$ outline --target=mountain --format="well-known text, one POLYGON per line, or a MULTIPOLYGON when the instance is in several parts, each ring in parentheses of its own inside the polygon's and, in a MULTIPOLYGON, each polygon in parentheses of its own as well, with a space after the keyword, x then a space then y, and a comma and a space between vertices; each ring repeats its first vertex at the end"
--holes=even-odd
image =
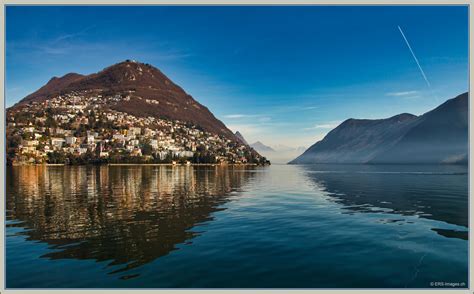
POLYGON ((282 152, 298 152, 303 153, 306 149, 304 146, 292 147, 281 144, 277 144, 272 147, 275 151, 282 152))
POLYGON ((433 110, 420 117, 417 122, 395 145, 374 157, 371 161, 373 163, 409 163, 413 162, 420 163, 468 163, 468 125, 469 121, 468 112, 468 93, 465 93, 455 98, 449 100, 433 110))
POLYGON ((41 102, 55 96, 78 92, 106 96, 114 95, 118 97, 116 103, 109 105, 111 109, 127 113, 139 117, 146 117, 150 116, 193 123, 210 132, 222 135, 235 141, 236 139, 233 133, 204 106, 198 102, 159 70, 153 66, 129 60, 110 66, 97 73, 86 75, 71 73, 59 78, 53 78, 45 85, 35 92, 27 96, 12 108, 22 107, 33 102, 41 102))
POLYGON ((54 93, 58 93, 60 92, 72 83, 81 79, 85 77, 81 74, 73 73, 69 73, 61 77, 54 77, 45 85, 39 89, 35 92, 27 96, 16 105, 21 105, 36 101, 43 101, 49 96, 54 93))
POLYGON ((395 144, 400 139, 416 120, 416 116, 409 114, 401 114, 390 118, 373 120, 365 119, 348 119, 326 135, 326 137, 312 146, 300 156, 291 162, 296 164, 307 163, 366 163, 372 159, 377 153, 395 144))
POLYGON ((125 61, 109 67, 97 73, 88 75, 68 74, 62 77, 54 77, 48 83, 7 110, 7 122, 6 137, 8 148, 7 164, 32 164, 53 163, 57 164, 122 163, 211 164, 269 164, 268 160, 238 138, 204 106, 199 103, 157 69, 149 65, 133 61, 125 61))
POLYGON ((435 109, 420 116, 404 113, 385 119, 370 120, 366 119, 348 119, 330 132, 320 141, 313 145, 301 155, 289 163, 292 164, 329 163, 389 163, 394 164, 417 163, 456 163, 467 162, 468 142, 468 92, 447 101, 435 109))
POLYGON ((280 144, 272 145, 273 146, 268 146, 259 141, 258 141, 250 145, 253 148, 268 159, 273 163, 282 164, 286 164, 290 160, 302 154, 306 149, 306 148, 302 146, 296 147, 292 147, 280 144))
POLYGON ((248 143, 243 136, 238 130, 234 135, 243 143, 246 145, 250 145, 248 143))
POLYGON ((254 143, 249 146, 251 147, 257 151, 257 152, 262 153, 274 152, 276 151, 272 148, 263 144, 262 142, 258 141, 254 143))

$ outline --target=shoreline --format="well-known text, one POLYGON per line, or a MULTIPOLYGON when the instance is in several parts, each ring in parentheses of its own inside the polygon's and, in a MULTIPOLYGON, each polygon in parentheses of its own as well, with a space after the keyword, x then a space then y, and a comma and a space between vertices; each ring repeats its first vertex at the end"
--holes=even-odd
POLYGON ((222 164, 202 163, 203 164, 198 163, 182 164, 162 163, 148 163, 150 164, 144 163, 108 163, 110 164, 105 164, 103 165, 112 166, 129 166, 140 165, 147 166, 263 166, 265 165, 251 164, 222 164))
POLYGON ((99 166, 233 166, 231 167, 238 166, 266 166, 270 164, 263 165, 250 163, 242 164, 229 163, 223 164, 201 163, 180 164, 166 163, 118 163, 96 164, 58 164, 45 163, 41 164, 12 164, 8 166, 18 167, 19 166, 92 166, 90 165, 99 166))

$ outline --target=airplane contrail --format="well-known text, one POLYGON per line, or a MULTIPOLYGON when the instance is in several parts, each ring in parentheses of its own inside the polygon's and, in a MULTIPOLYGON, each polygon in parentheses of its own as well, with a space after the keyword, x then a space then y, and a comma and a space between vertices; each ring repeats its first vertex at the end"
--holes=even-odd
POLYGON ((431 85, 420 64, 417 58, 408 41, 405 35, 400 26, 398 26, 398 28, 402 36, 406 43, 406 44, 410 51, 421 73, 423 77, 429 88, 431 88, 431 85))

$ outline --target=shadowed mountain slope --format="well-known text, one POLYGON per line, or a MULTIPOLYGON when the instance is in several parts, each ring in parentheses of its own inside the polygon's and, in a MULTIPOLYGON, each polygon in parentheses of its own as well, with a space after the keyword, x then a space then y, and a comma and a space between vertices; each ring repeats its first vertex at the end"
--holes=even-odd
POLYGON ((345 121, 326 135, 324 139, 314 144, 300 156, 293 160, 290 164, 331 163, 391 163, 395 164, 418 163, 466 163, 468 148, 468 92, 447 101, 435 109, 418 117, 410 114, 400 114, 387 119, 368 120, 364 119, 349 119, 345 121))

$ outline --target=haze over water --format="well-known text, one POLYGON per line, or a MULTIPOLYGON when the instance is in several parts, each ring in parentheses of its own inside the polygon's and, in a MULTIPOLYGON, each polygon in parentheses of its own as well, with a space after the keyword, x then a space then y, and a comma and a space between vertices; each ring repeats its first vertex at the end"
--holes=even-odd
POLYGON ((266 167, 193 167, 145 166, 7 167, 6 287, 11 288, 85 287, 90 288, 118 287, 261 288, 293 287, 322 288, 375 287, 379 288, 418 287, 429 288, 432 282, 458 283, 463 288, 467 287, 468 271, 468 178, 466 166, 364 165, 326 165, 282 166, 275 165, 266 167))

